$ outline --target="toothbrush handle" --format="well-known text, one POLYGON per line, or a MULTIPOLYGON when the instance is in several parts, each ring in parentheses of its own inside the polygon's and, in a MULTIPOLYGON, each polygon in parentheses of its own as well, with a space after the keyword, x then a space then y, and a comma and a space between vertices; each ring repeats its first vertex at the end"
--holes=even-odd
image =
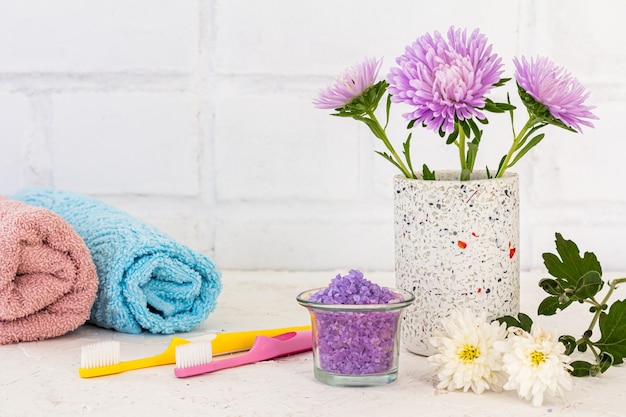
POLYGON ((218 370, 240 366, 282 356, 306 351, 312 349, 312 335, 310 330, 284 333, 274 338, 264 336, 258 336, 255 341, 251 349, 246 353, 221 360, 213 361, 209 363, 191 367, 174 369, 175 376, 181 378, 213 372, 218 370))
POLYGON ((281 334, 306 330, 310 330, 312 326, 308 325, 306 326, 301 326, 278 328, 226 333, 219 333, 212 341, 212 347, 213 355, 218 355, 246 350, 250 349, 253 345, 257 336, 262 336, 273 337, 281 334))

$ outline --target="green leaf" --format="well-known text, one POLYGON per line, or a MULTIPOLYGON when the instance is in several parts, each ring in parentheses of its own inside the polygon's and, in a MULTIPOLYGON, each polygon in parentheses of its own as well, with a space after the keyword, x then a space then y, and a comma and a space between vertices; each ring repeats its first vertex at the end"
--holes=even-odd
POLYGON ((506 111, 502 109, 496 103, 489 99, 485 99, 485 106, 484 104, 483 110, 488 111, 494 113, 502 113, 506 111))
POLYGON ((506 316, 497 318, 498 323, 505 323, 507 327, 507 328, 512 327, 517 327, 521 328, 521 324, 517 319, 512 316, 506 316))
POLYGON ((354 118, 365 115, 363 111, 356 112, 351 110, 339 109, 338 108, 338 113, 332 114, 331 115, 331 116, 342 117, 347 117, 354 118))
POLYGON ((510 162, 509 167, 511 167, 517 163, 527 152, 539 143, 541 142, 541 141, 545 136, 545 134, 541 133, 533 138, 528 142, 527 146, 520 150, 512 161, 510 162))
POLYGON ((526 332, 530 332, 532 327, 533 322, 531 318, 527 315, 523 313, 519 313, 517 318, 510 316, 504 316, 497 319, 499 323, 505 323, 508 329, 510 327, 515 327, 520 328, 526 332))
POLYGON ((503 113, 509 111, 515 110, 517 108, 513 105, 509 103, 511 102, 505 103, 496 103, 489 99, 485 99, 485 104, 483 108, 483 110, 488 111, 494 113, 503 113))
POLYGON ((387 127, 389 122, 390 112, 390 108, 392 103, 391 100, 391 94, 388 94, 386 104, 386 119, 384 127, 385 130, 387 127))
POLYGON ((601 352, 599 356, 600 356, 599 364, 600 368, 600 372, 602 373, 606 372, 606 370, 613 365, 614 361, 614 359, 613 355, 607 352, 601 352))
POLYGON ((338 112, 332 115, 342 117, 351 117, 359 120, 369 112, 373 113, 376 109, 380 101, 386 92, 387 88, 389 84, 383 80, 371 86, 360 95, 356 97, 342 108, 334 109, 338 112))
POLYGON ((455 125, 455 129, 454 130, 448 137, 446 141, 446 144, 452 144, 457 139, 459 132, 458 126, 455 125))
POLYGON ((527 315, 526 314, 519 312, 518 317, 520 321, 521 326, 520 327, 524 330, 528 332, 530 332, 532 327, 533 322, 531 318, 527 315))
POLYGON ((626 299, 614 302, 610 308, 608 313, 602 312, 599 319, 599 326, 601 334, 600 339, 595 344, 601 351, 609 353, 614 356, 614 364, 622 364, 626 355, 626 299))
POLYGON ((576 347, 576 340, 573 336, 567 335, 563 335, 559 337, 558 341, 562 343, 566 348, 565 354, 570 355, 575 351, 576 347))
POLYGON ((503 111, 498 108, 493 101, 492 101, 488 99, 485 101, 485 105, 483 109, 483 110, 488 111, 494 113, 502 113, 503 111))
POLYGON ((482 136, 483 131, 479 129, 473 119, 467 119, 467 122, 474 135, 474 140, 477 144, 479 143, 482 136))
POLYGON ((601 275, 602 271, 601 266, 595 255, 589 252, 585 252, 584 256, 580 258, 580 253, 578 247, 573 241, 564 239, 560 233, 556 233, 556 246, 560 259, 555 254, 547 253, 543 254, 544 263, 550 274, 557 279, 563 288, 575 288, 580 277, 591 271, 596 271, 601 275))
POLYGON ((548 316, 556 314, 557 309, 563 310, 571 304, 574 300, 570 300, 565 303, 560 303, 560 296, 549 296, 542 301, 538 307, 538 314, 548 316))
POLYGON ((540 280, 538 285, 547 293, 553 295, 558 295, 563 294, 564 291, 556 280, 549 278, 545 278, 541 280, 540 280))
MULTIPOLYGON (((375 111, 380 101, 385 94, 389 85, 386 81, 382 80, 375 84, 367 90, 366 89, 365 95, 368 102, 365 104, 373 110, 371 111, 375 111)), ((388 102, 390 99, 388 96, 388 102)))
POLYGON ((493 84, 493 87, 498 87, 502 86, 507 82, 511 80, 511 78, 501 78, 497 83, 493 84))
POLYGON ((471 171, 473 170, 478 150, 478 144, 474 143, 475 142, 471 142, 467 144, 468 150, 467 148, 466 163, 467 169, 471 171))
POLYGON ((509 111, 515 110, 516 108, 516 106, 512 105, 509 103, 496 103, 496 106, 504 112, 509 111))
POLYGON ((517 151, 523 147, 526 143, 528 139, 529 138, 535 134, 535 132, 541 129, 547 125, 546 123, 542 123, 536 122, 526 133, 519 142, 515 145, 514 150, 517 151))
MULTIPOLYGON (((445 137, 446 133, 442 128, 443 124, 439 127, 438 132, 438 133, 441 138, 445 137)), ((425 127, 425 124, 422 125, 425 127)))
POLYGON ((592 364, 585 361, 575 361, 570 363, 573 369, 571 372, 572 376, 579 377, 581 377, 590 376, 593 365, 592 364))
POLYGON ((604 283, 598 271, 589 271, 582 276, 578 281, 574 294, 579 300, 583 300, 594 297, 597 293, 601 290, 604 283))
POLYGON ((435 180, 435 173, 434 171, 430 171, 427 165, 425 164, 423 164, 422 170, 422 174, 423 180, 435 180))
MULTIPOLYGON (((509 113, 511 128, 512 126, 513 136, 515 137, 517 136, 515 132, 515 125, 514 118, 515 120, 515 115, 513 110, 510 110, 509 113)), ((510 95, 508 91, 507 93, 507 103, 510 104, 511 104, 510 95)))
POLYGON ((407 139, 403 144, 403 154, 404 154, 407 165, 410 172, 413 176, 413 178, 416 178, 414 173, 413 170, 411 159, 410 150, 410 143, 412 136, 412 132, 408 135, 407 139))
POLYGON ((380 155, 399 169, 402 170, 402 169, 398 163, 394 160, 392 156, 384 152, 378 151, 376 151, 374 152, 380 155))
POLYGON ((498 168, 496 172, 496 175, 501 172, 504 163, 506 158, 506 155, 504 155, 501 159, 499 163, 498 168))
POLYGON ((367 117, 359 116, 353 116, 354 119, 362 122, 366 124, 369 128, 372 133, 379 139, 384 139, 385 135, 385 133, 377 122, 367 117))

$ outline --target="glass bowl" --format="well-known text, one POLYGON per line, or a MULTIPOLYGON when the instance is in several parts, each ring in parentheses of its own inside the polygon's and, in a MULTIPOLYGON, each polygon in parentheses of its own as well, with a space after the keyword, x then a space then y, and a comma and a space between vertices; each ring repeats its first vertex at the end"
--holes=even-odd
POLYGON ((385 304, 328 304, 309 301, 309 298, 323 288, 302 291, 296 298, 298 303, 308 309, 311 318, 313 339, 314 373, 316 379, 325 384, 336 386, 370 386, 387 384, 396 380, 398 373, 401 317, 404 311, 414 300, 414 295, 404 290, 389 288, 398 298, 385 304))

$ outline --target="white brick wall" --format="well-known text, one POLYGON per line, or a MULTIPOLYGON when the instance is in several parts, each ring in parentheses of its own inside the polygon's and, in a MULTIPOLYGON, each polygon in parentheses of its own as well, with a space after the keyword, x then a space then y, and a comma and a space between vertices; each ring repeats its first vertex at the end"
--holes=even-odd
MULTIPOLYGON (((521 174, 522 206, 522 242, 520 249, 523 269, 541 267, 541 253, 552 248, 556 230, 597 254, 606 269, 626 269, 622 238, 626 231, 626 192, 622 171, 626 146, 621 134, 623 108, 626 101, 624 32, 620 19, 626 12, 626 3, 619 0, 587 1, 475 1, 448 0, 429 3, 404 1, 320 0, 314 2, 234 0, 55 0, 0 1, 0 194, 8 195, 25 186, 47 185, 86 193, 121 207, 213 257, 221 268, 262 269, 393 269, 392 166, 374 153, 378 141, 354 121, 334 118, 310 105, 317 92, 342 70, 367 56, 385 57, 383 76, 407 44, 426 31, 446 31, 449 25, 480 29, 489 37, 511 76, 513 56, 546 54, 575 74, 592 92, 591 100, 602 120, 581 136, 550 128, 547 139, 514 170, 521 174)), ((415 134, 415 159, 437 168, 456 168, 456 153, 436 136, 419 129, 415 134)), ((508 121, 492 119, 477 165, 495 165, 509 143, 508 121)), ((404 136, 404 124, 396 109, 393 131, 404 136)))

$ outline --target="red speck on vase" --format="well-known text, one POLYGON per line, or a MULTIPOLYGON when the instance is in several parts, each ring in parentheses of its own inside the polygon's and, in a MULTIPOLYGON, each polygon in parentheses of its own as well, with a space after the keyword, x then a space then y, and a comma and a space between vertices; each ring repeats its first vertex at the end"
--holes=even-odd
POLYGON ((511 242, 508 243, 509 251, 509 257, 511 260, 514 256, 516 251, 516 248, 514 247, 512 247, 511 242))
POLYGON ((457 243, 457 244, 461 249, 465 249, 467 246, 468 245, 464 242, 459 240, 457 243))
POLYGON ((473 232, 470 234, 474 237, 479 237, 478 233, 477 235, 476 232, 473 232))
POLYGON ((477 293, 481 293, 482 292, 482 288, 478 288, 477 291, 477 293))

